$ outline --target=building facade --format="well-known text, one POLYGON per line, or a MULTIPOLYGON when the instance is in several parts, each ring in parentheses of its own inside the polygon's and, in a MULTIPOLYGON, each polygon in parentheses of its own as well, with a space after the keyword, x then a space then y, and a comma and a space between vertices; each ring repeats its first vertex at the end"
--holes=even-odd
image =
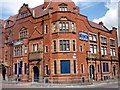
POLYGON ((4 54, 8 54, 4 58, 6 58, 9 66, 7 71, 7 75, 14 79, 19 75, 20 81, 36 81, 34 82, 42 81, 44 77, 51 77, 59 79, 64 78, 83 78, 88 80, 92 79, 97 80, 105 80, 113 78, 118 76, 118 50, 117 29, 113 26, 112 30, 108 30, 101 21, 99 24, 89 21, 86 16, 80 14, 80 10, 79 9, 72 0, 62 1, 57 2, 53 0, 52 1, 44 0, 44 4, 41 5, 34 8, 29 8, 28 4, 24 4, 19 10, 18 14, 10 17, 6 20, 4 24, 5 34, 5 42, 4 48, 5 46, 4 54))

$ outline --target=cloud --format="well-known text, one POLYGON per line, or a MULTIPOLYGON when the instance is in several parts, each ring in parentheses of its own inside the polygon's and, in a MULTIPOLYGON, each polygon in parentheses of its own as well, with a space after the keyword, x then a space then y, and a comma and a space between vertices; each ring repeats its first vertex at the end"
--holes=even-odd
POLYGON ((108 10, 104 16, 103 17, 94 19, 93 22, 99 23, 98 22, 102 21, 107 28, 110 29, 112 28, 110 27, 114 27, 112 26, 117 27, 118 27, 118 3, 117 2, 113 2, 113 0, 109 0, 111 1, 107 2, 105 6, 107 6, 105 7, 109 9, 108 10))
POLYGON ((0 18, 7 19, 10 15, 14 15, 18 13, 18 11, 23 4, 24 3, 28 4, 30 8, 36 7, 37 6, 43 4, 44 1, 42 0, 3 0, 1 1, 0 2, 0 18))

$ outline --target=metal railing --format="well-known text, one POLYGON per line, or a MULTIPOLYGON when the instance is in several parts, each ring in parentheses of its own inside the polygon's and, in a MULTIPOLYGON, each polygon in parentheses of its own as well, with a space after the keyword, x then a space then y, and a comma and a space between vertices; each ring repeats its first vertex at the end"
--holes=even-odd
POLYGON ((82 77, 83 78, 79 78, 71 77, 73 78, 60 77, 45 77, 44 80, 44 84, 92 84, 92 82, 87 79, 82 77))

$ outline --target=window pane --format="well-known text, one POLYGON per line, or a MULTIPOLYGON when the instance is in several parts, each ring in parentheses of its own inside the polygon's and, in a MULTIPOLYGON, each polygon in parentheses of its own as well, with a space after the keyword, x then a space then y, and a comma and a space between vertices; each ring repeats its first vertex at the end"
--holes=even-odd
POLYGON ((106 65, 106 72, 109 72, 109 66, 107 62, 106 65))
POLYGON ((66 28, 65 22, 63 22, 63 30, 67 29, 66 28))
POLYGON ((69 24, 70 23, 66 22, 66 31, 69 31, 69 24))
POLYGON ((65 6, 65 11, 68 11, 66 7, 65 6))
POLYGON ((56 41, 53 41, 54 45, 54 52, 56 52, 56 41))
POLYGON ((84 68, 82 63, 81 66, 81 73, 84 73, 84 68))
POLYGON ((104 51, 105 53, 103 54, 107 55, 107 48, 105 46, 104 51))
POLYGON ((104 55, 104 51, 102 46, 101 49, 101 54, 104 55))
POLYGON ((76 60, 73 61, 74 65, 74 73, 76 73, 76 60))
POLYGON ((72 31, 74 31, 74 23, 72 23, 72 31))
POLYGON ((46 74, 49 74, 48 64, 47 66, 46 64, 46 74))
POLYGON ((73 40, 73 51, 75 51, 75 40, 73 40))
POLYGON ((56 23, 54 23, 53 26, 53 31, 56 32, 56 23))
POLYGON ((17 74, 17 64, 15 64, 15 74, 17 74))
POLYGON ((82 46, 80 46, 80 52, 84 51, 82 50, 82 46))
POLYGON ((97 41, 96 36, 97 35, 93 35, 93 41, 97 41))
POLYGON ((113 56, 116 56, 116 52, 114 48, 113 51, 113 56))
POLYGON ((97 54, 97 46, 95 44, 94 49, 94 53, 97 54))
POLYGON ((110 51, 111 56, 113 56, 113 52, 111 48, 110 51))
POLYGON ((60 51, 63 51, 63 47, 62 40, 60 40, 60 51))
POLYGON ((54 61, 54 74, 58 74, 57 73, 56 61, 54 61))
POLYGON ((62 22, 58 23, 60 24, 60 31, 62 31, 62 22))
POLYGON ((105 72, 105 63, 103 63, 103 72, 105 72))
POLYGON ((89 38, 89 40, 93 41, 92 40, 92 35, 90 33, 89 38))
POLYGON ((24 63, 24 74, 27 74, 27 65, 28 64, 24 63))
POLYGON ((46 46, 46 52, 48 52, 48 46, 46 46))
POLYGON ((93 45, 90 45, 90 50, 92 54, 93 52, 93 45))
POLYGON ((69 51, 70 49, 70 44, 68 39, 66 42, 66 50, 69 51))

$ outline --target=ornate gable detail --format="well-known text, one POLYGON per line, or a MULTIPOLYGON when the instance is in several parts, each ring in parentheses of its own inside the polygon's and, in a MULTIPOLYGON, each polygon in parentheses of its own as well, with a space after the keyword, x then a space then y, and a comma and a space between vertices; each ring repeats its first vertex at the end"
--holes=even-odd
POLYGON ((63 3, 62 3, 57 6, 69 6, 67 4, 63 3))

